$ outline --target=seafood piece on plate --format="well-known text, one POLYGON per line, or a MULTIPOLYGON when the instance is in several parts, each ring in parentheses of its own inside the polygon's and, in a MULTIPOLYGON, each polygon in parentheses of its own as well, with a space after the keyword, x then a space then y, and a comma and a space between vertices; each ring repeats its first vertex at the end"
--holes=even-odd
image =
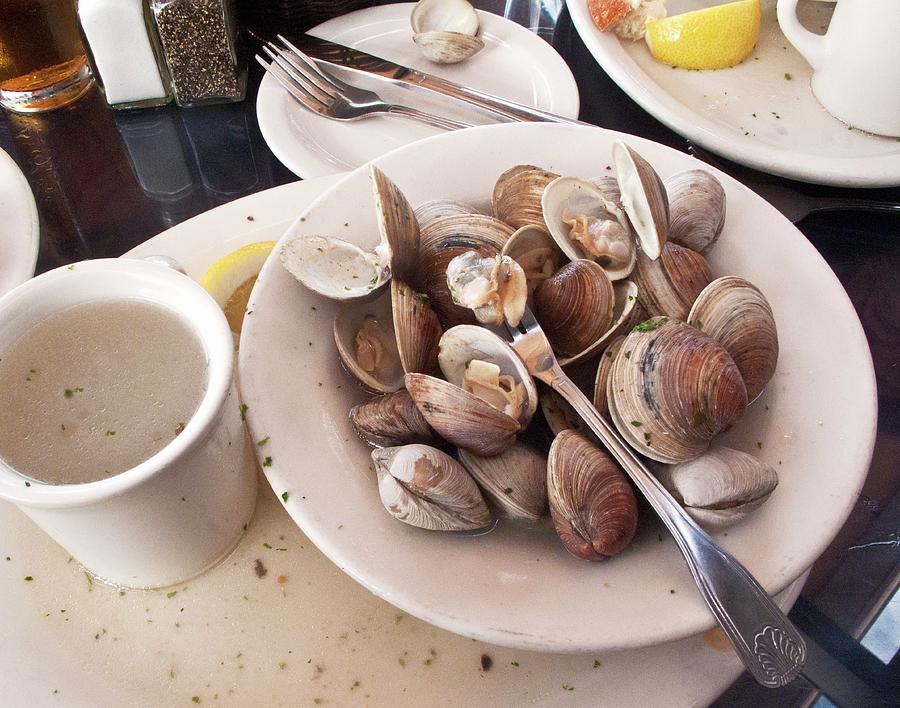
POLYGON ((670 218, 668 198, 662 180, 649 163, 634 150, 620 140, 613 144, 612 153, 617 180, 619 185, 621 206, 627 215, 643 252, 649 259, 654 260, 658 258, 667 239, 670 218))
POLYGON ((487 526, 491 520, 490 512, 474 480, 461 464, 441 451, 426 445, 415 444, 398 447, 375 449, 371 454, 378 480, 378 490, 382 503, 390 514, 404 523, 429 530, 452 531, 474 530, 487 526))
POLYGON ((638 516, 636 499, 625 474, 607 453, 594 445, 586 435, 575 431, 567 430, 558 434, 551 446, 548 458, 547 482, 549 505, 556 531, 566 549, 574 556, 587 560, 602 560, 620 553, 628 546, 635 534, 638 516))
POLYGON ((778 478, 773 468, 755 457, 744 452, 722 446, 713 446, 705 453, 696 459, 671 466, 657 466, 656 475, 690 516, 702 526, 709 529, 725 528, 740 521, 766 501, 777 486, 778 478))
POLYGON ((542 282, 554 275, 557 271, 568 259, 544 227, 536 225, 526 225, 516 230, 509 239, 501 251, 501 255, 510 257, 518 263, 524 271, 529 295, 533 293, 534 289, 542 282))
POLYGON ((774 373, 777 363, 779 347, 776 326, 772 309, 760 290, 744 279, 734 276, 726 276, 712 281, 698 296, 687 318, 687 322, 713 337, 728 351, 742 374, 747 391, 748 401, 753 401, 759 396, 774 373))
POLYGON ((548 230, 560 248, 571 260, 584 259, 595 261, 604 269, 611 280, 618 280, 628 276, 635 264, 637 244, 625 213, 616 202, 617 196, 606 194, 592 182, 572 177, 559 177, 547 185, 541 197, 542 214, 548 230))
POLYGON ((281 263, 293 276, 309 289, 325 297, 342 302, 371 300, 382 294, 393 275, 414 284, 418 271, 420 231, 413 210, 402 193, 388 177, 372 164, 370 168, 380 239, 379 243, 370 250, 349 242, 326 235, 300 235, 286 241, 280 249, 281 263))
POLYGON ((420 264, 422 287, 429 297, 432 306, 445 327, 451 327, 457 324, 477 322, 471 310, 454 303, 447 283, 447 266, 455 257, 467 251, 475 251, 482 257, 490 257, 498 255, 514 232, 512 227, 490 216, 479 214, 452 214, 433 219, 421 230, 420 264))
POLYGON ((714 436, 741 418, 747 405, 747 392, 740 372, 725 348, 710 336, 685 323, 657 316, 642 323, 628 334, 613 362, 607 385, 607 402, 611 419, 624 439, 643 455, 660 462, 675 463, 695 458, 706 450, 714 436))
POLYGON ((508 256, 482 257, 475 251, 468 251, 455 257, 447 266, 447 283, 454 303, 471 309, 480 323, 494 325, 500 325, 506 322, 513 326, 518 325, 524 313, 528 292, 525 272, 517 262, 508 256))
POLYGON ((649 316, 666 316, 683 321, 687 319, 690 310, 698 295, 712 280, 712 273, 703 255, 690 249, 671 243, 666 243, 659 258, 652 260, 642 252, 638 254, 637 265, 631 276, 638 288, 638 299, 649 316))
POLYGON ((707 170, 693 169, 677 173, 664 181, 670 208, 670 222, 668 236, 670 242, 704 253, 713 247, 724 226, 726 214, 726 198, 724 190, 718 179, 707 170))
POLYGON ((459 458, 494 506, 502 515, 512 518, 536 520, 547 512, 547 459, 543 454, 525 443, 519 442, 495 457, 482 457, 465 450, 459 450, 459 458))
POLYGON ((446 216, 456 216, 480 213, 477 209, 463 202, 457 200, 443 199, 434 199, 422 203, 415 208, 414 213, 421 229, 424 230, 433 220, 446 216))
POLYGON ((594 24, 601 31, 612 29, 616 34, 624 39, 633 40, 639 40, 644 38, 646 21, 664 18, 666 14, 665 0, 587 0, 588 10, 594 24))
POLYGON ((419 0, 413 10, 410 18, 414 41, 420 48, 424 56, 432 62, 447 64, 458 63, 472 56, 484 47, 484 43, 477 35, 479 28, 479 18, 473 6, 465 0, 419 0))
POLYGON ((421 414, 407 391, 401 390, 378 397, 352 407, 349 415, 352 426, 361 440, 373 447, 392 447, 415 443, 430 443, 434 438, 434 433, 421 414))
POLYGON ((396 278, 391 283, 392 316, 397 340, 397 349, 404 371, 411 372, 430 373, 436 369, 438 345, 443 331, 437 316, 428 304, 426 297, 416 292, 407 284, 396 278))
POLYGON ((399 355, 392 313, 390 290, 374 301, 349 303, 339 310, 333 324, 333 335, 339 356, 344 368, 356 378, 367 390, 378 393, 395 392, 403 387, 404 369, 399 355))
POLYGON ((492 212, 495 218, 517 229, 527 225, 537 225, 546 228, 541 201, 545 187, 560 175, 532 165, 516 165, 502 173, 495 183, 491 198, 492 212))

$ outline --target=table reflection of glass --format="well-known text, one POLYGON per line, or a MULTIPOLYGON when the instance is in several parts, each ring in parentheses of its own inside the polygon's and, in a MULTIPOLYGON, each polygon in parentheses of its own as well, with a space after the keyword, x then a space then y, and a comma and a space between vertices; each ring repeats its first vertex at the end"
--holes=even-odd
MULTIPOLYGON (((296 179, 276 160, 262 140, 256 121, 255 98, 262 71, 253 61, 247 99, 241 103, 195 109, 164 108, 113 114, 95 90, 69 108, 35 116, 0 115, 0 143, 21 164, 38 201, 42 230, 40 271, 86 257, 116 256, 166 228, 212 207, 296 179)), ((900 214, 845 211, 812 213, 797 224, 837 273, 861 318, 872 351, 879 392, 878 436, 869 477, 847 523, 813 568, 790 618, 833 657, 841 702, 851 704, 854 680, 881 690, 898 690, 896 652, 900 639, 899 605, 895 595, 900 567, 898 528, 900 509, 900 303, 895 287, 900 274, 900 214)), ((576 34, 562 0, 481 0, 477 7, 515 20, 553 44, 571 68, 581 91, 581 120, 640 135, 687 152, 688 142, 645 112, 604 73, 576 34)), ((813 186, 776 178, 716 159, 716 164, 754 189, 775 188, 784 199, 815 205, 825 199, 850 196, 900 201, 900 188, 857 191, 813 186)), ((723 706, 809 706, 817 695, 802 679, 777 692, 759 688, 745 673, 717 702, 723 706)), ((844 375, 837 360, 834 375, 844 375)))

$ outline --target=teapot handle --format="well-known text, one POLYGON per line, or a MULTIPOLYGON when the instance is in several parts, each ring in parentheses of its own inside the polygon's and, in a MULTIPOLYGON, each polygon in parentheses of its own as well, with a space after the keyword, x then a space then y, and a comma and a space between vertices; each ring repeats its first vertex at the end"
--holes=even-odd
POLYGON ((777 0, 777 18, 782 31, 789 41, 806 60, 815 71, 823 64, 826 38, 811 32, 802 26, 797 17, 797 7, 799 0, 777 0))

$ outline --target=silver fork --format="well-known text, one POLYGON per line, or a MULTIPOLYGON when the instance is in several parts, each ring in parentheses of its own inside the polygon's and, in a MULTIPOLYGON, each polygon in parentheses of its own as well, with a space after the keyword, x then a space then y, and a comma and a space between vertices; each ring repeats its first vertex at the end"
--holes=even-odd
POLYGON ((343 121, 352 121, 379 114, 387 114, 416 120, 437 127, 450 130, 472 127, 470 124, 431 114, 408 106, 385 102, 374 92, 347 84, 336 77, 326 73, 315 65, 312 60, 279 34, 278 39, 286 46, 280 47, 268 41, 262 49, 273 62, 269 64, 257 54, 256 59, 296 100, 310 110, 326 118, 343 121))
POLYGON ((615 430, 600 415, 591 403, 562 370, 542 329, 528 307, 518 327, 504 326, 507 338, 532 375, 550 386, 566 399, 622 466, 653 507, 673 536, 686 561, 701 594, 747 668, 757 681, 766 687, 784 686, 799 674, 806 660, 806 644, 798 631, 748 571, 732 556, 713 541, 683 510, 615 430))

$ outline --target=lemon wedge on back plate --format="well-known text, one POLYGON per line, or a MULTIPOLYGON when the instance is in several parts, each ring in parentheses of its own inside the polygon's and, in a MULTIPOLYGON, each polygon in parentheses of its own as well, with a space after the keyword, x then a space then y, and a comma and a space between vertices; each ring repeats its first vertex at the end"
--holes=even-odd
POLYGON ((239 335, 251 292, 262 266, 275 245, 276 241, 263 241, 249 244, 220 258, 213 263, 200 281, 200 285, 210 293, 223 310, 233 333, 239 335))
POLYGON ((761 14, 760 0, 739 0, 733 2, 647 22, 645 38, 653 57, 660 62, 676 67, 702 70, 732 67, 745 59, 753 49, 758 39, 761 14))

